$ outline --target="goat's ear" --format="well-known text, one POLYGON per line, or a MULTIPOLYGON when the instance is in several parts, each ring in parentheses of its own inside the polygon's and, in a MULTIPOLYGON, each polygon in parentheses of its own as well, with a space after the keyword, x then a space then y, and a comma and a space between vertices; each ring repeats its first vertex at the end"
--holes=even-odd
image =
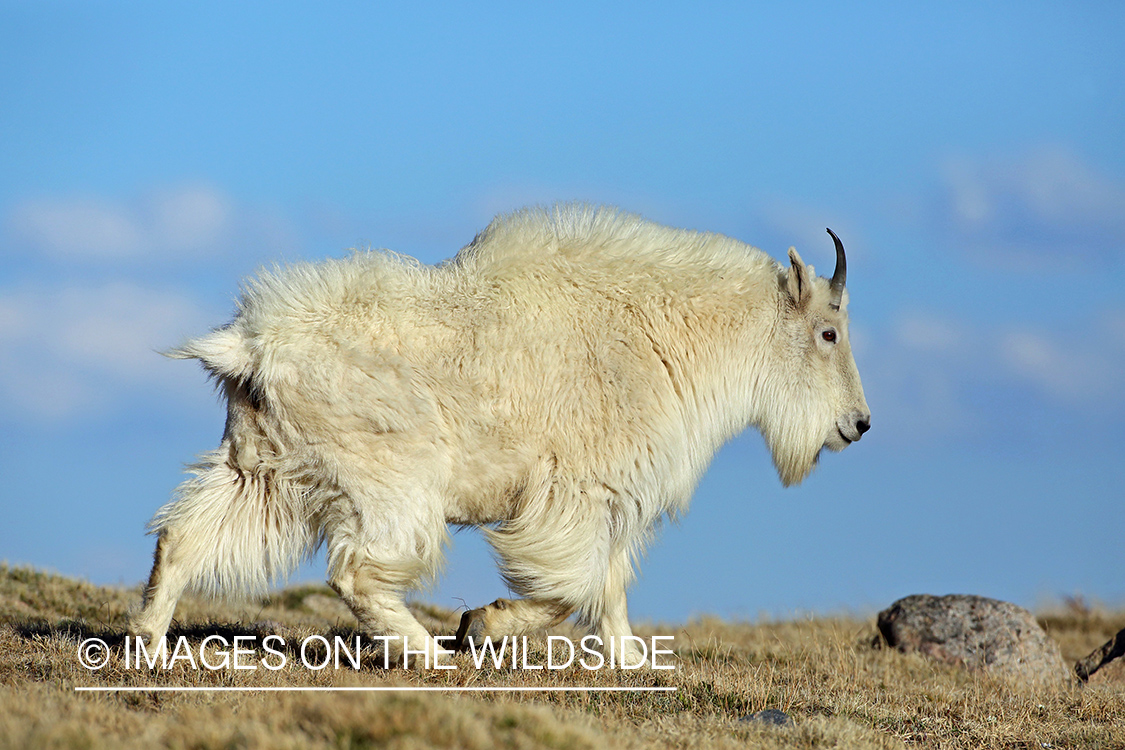
POLYGON ((796 249, 791 247, 788 252, 791 266, 788 272, 787 290, 795 307, 803 307, 810 299, 812 292, 812 280, 809 267, 804 264, 796 249))

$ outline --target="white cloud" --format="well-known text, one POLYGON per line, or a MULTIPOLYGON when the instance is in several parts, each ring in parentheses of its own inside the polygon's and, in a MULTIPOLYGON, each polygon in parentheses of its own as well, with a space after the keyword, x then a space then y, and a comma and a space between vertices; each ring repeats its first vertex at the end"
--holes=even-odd
POLYGON ((1065 148, 1042 148, 1013 160, 977 160, 962 158, 950 160, 944 167, 946 218, 955 242, 977 257, 1040 267, 1053 263, 1117 257, 1125 254, 1125 184, 1106 175, 1065 148))
POLYGON ((54 311, 49 322, 57 336, 53 344, 59 354, 67 358, 104 371, 122 379, 138 379, 146 377, 159 360, 152 356, 153 352, 178 342, 186 325, 199 317, 195 306, 183 297, 141 288, 129 283, 116 282, 92 289, 70 289, 54 294, 54 311))
POLYGON ((897 341, 903 346, 913 350, 933 352, 941 354, 956 352, 963 344, 966 338, 965 333, 951 322, 931 315, 919 314, 912 314, 898 319, 895 333, 897 341))
POLYGON ((1020 330, 1007 331, 1000 336, 998 349, 1001 359, 1012 375, 1034 386, 1046 395, 1064 402, 1080 405, 1104 404, 1106 398, 1120 393, 1125 384, 1125 346, 1108 331, 1104 336, 1100 325, 1084 331, 1073 337, 1053 338, 1039 331, 1020 330))
POLYGON ((93 199, 80 198, 60 200, 39 199, 26 201, 15 208, 9 216, 9 225, 16 236, 56 257, 84 257, 97 260, 114 260, 133 257, 140 253, 144 245, 144 232, 137 217, 117 206, 93 199))
POLYGON ((981 326, 938 315, 915 312, 903 315, 888 329, 879 333, 863 330, 866 345, 858 362, 877 423, 911 439, 940 438, 988 428, 1003 433, 1010 416, 1002 411, 1013 406, 1011 399, 995 401, 993 395, 1009 393, 1021 403, 1043 409, 1101 419, 1122 417, 1122 401, 1115 396, 1125 390, 1125 335, 1117 327, 1125 323, 1125 310, 1114 310, 1091 319, 1072 322, 1069 328, 1036 330, 1016 325, 981 326))
POLYGON ((0 297, 0 396, 6 410, 37 418, 58 419, 97 411, 139 389, 146 392, 182 386, 184 377, 157 352, 179 343, 187 335, 207 331, 203 309, 181 293, 147 288, 129 282, 112 282, 94 286, 55 288, 29 287, 5 292, 0 297))
POLYGON ((887 329, 872 332, 861 325, 853 324, 853 336, 861 336, 865 343, 863 350, 857 352, 857 359, 875 424, 885 433, 916 440, 941 439, 966 429, 973 429, 979 419, 963 396, 961 378, 974 345, 969 331, 957 322, 929 314, 913 313, 902 316, 887 329))
MULTIPOLYGON (((221 263, 224 270, 248 271, 256 258, 282 259, 300 246, 292 223, 281 213, 234 202, 219 190, 203 184, 182 184, 123 200, 68 196, 42 197, 15 203, 4 212, 0 245, 5 251, 35 256, 46 262, 15 264, 24 281, 6 280, 0 291, 0 416, 62 421, 119 408, 135 395, 179 398, 193 404, 211 395, 198 368, 165 359, 157 353, 222 321, 228 310, 203 312, 195 300, 179 288, 151 281, 155 273, 167 273, 169 263, 190 272, 184 283, 192 283, 221 263)), ((229 282, 232 295, 238 286, 234 273, 229 282)))
POLYGON ((264 248, 273 253, 290 250, 298 244, 293 239, 295 232, 289 223, 275 213, 237 204, 220 191, 208 185, 186 184, 167 189, 153 191, 141 197, 117 201, 99 198, 69 196, 28 199, 14 205, 7 212, 4 223, 9 244, 57 260, 108 264, 124 262, 207 259, 235 248, 264 248))
POLYGON ((172 249, 195 250, 213 247, 232 226, 232 210, 228 200, 211 188, 189 186, 158 194, 151 200, 151 234, 172 249))

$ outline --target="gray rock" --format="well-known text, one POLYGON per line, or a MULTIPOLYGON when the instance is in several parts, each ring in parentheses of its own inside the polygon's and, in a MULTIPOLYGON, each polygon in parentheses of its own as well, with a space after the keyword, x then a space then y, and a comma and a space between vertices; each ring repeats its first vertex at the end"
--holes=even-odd
POLYGON ((790 717, 784 712, 778 709, 765 709, 765 710, 744 716, 739 720, 744 722, 757 723, 779 726, 788 726, 793 723, 790 717))
POLYGON ((1028 611, 1011 603, 970 595, 951 595, 947 596, 913 595, 899 600, 878 615, 878 628, 886 643, 904 653, 918 652, 939 661, 974 670, 1037 681, 1058 682, 1070 679, 1070 671, 1064 663, 1057 644, 1050 639, 1028 611))

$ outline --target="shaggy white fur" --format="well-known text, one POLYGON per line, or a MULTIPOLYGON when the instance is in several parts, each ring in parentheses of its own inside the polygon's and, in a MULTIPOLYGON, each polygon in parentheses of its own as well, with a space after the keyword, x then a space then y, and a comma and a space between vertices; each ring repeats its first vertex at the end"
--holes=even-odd
POLYGON ((438 569, 448 524, 481 525, 512 589, 527 599, 480 610, 481 628, 497 636, 550 625, 574 611, 601 636, 630 636, 624 596, 636 558, 663 517, 685 511, 695 485, 720 445, 751 424, 762 430, 784 484, 801 481, 823 448, 840 449, 861 436, 871 420, 848 342, 846 298, 833 310, 830 287, 791 249, 788 269, 754 248, 724 236, 666 228, 612 209, 567 205, 500 216, 452 259, 432 268, 387 252, 356 252, 348 258, 266 271, 246 285, 234 322, 173 352, 173 356, 199 359, 223 387, 230 408, 222 446, 203 457, 151 525, 160 537, 144 610, 134 622, 134 632, 155 639, 165 634, 180 594, 189 586, 215 593, 259 591, 327 542, 331 582, 367 629, 431 642, 402 602, 402 592, 438 569))

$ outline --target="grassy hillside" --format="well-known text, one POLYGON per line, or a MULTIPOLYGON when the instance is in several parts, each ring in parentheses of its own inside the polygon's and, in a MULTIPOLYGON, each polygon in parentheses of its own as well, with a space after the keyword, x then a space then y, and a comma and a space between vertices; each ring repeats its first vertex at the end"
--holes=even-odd
MULTIPOLYGON (((639 627, 639 636, 672 635, 675 670, 531 670, 474 666, 468 654, 449 659, 453 670, 382 670, 376 652, 365 652, 360 670, 349 667, 314 669, 301 662, 299 644, 311 644, 305 659, 315 667, 325 655, 313 635, 353 642, 355 621, 327 587, 287 588, 268 600, 233 605, 190 598, 181 603, 171 636, 186 636, 180 658, 167 669, 126 668, 124 630, 128 611, 139 603, 140 591, 101 587, 29 569, 0 566, 0 747, 111 748, 445 748, 753 747, 774 748, 881 748, 905 746, 965 748, 1125 748, 1125 682, 1116 676, 1087 686, 1037 687, 969 674, 874 646, 874 621, 830 618, 793 622, 735 623, 703 618, 684 624, 639 627), (565 687, 672 687, 673 692, 75 692, 76 686, 281 687, 565 687), (97 637, 110 647, 109 664, 92 672, 79 663, 79 643, 97 637), (224 652, 231 659, 236 636, 249 647, 237 657, 244 670, 193 668, 186 654, 218 664, 224 652), (742 722, 738 718, 769 707, 787 711, 794 723, 781 727, 742 722), (272 642, 276 656, 260 646, 271 632, 285 640, 272 642)), ((1097 647, 1125 625, 1125 615, 1075 607, 1040 617, 1070 663, 1097 647)), ((418 614, 433 631, 453 633, 458 613, 422 606, 418 614)), ((546 638, 533 638, 528 665, 545 664, 546 638)))

